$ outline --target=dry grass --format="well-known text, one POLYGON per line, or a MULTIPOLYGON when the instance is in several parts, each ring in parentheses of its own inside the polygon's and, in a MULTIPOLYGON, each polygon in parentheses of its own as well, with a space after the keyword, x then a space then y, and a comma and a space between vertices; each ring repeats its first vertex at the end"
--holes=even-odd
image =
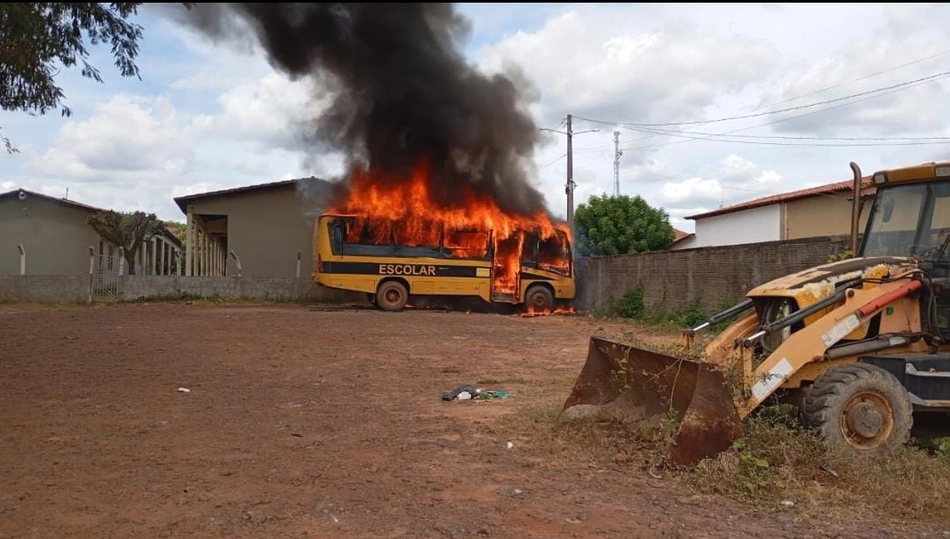
MULTIPOLYGON (((934 450, 932 442, 921 440, 888 457, 859 459, 830 453, 817 435, 801 427, 797 408, 790 405, 762 407, 745 421, 745 437, 738 440, 732 449, 694 468, 677 474, 682 481, 698 492, 720 494, 742 500, 759 508, 782 510, 793 506, 801 510, 828 511, 830 507, 839 507, 845 515, 849 511, 864 511, 917 520, 950 522, 950 449, 934 450)), ((635 334, 624 334, 621 340, 635 346, 689 359, 699 359, 694 350, 688 351, 635 334)))
MULTIPOLYGON (((659 473, 698 493, 725 496, 764 511, 793 511, 803 517, 823 515, 848 519, 871 515, 927 522, 950 523, 950 451, 934 451, 921 445, 909 446, 887 458, 857 460, 830 453, 818 437, 801 426, 797 409, 791 405, 762 407, 745 421, 745 435, 729 450, 688 470, 658 470, 664 449, 662 443, 645 440, 634 426, 592 418, 566 419, 560 416, 562 399, 555 404, 540 406, 526 405, 502 419, 505 428, 527 440, 539 452, 545 465, 619 470, 632 476, 648 477, 649 473, 659 473)), ((616 341, 682 358, 699 359, 696 350, 685 351, 670 342, 669 334, 647 332, 639 324, 633 323, 612 338, 616 341)), ((545 397, 524 402, 552 402, 545 397)))
POLYGON ((930 453, 918 447, 908 446, 892 456, 876 458, 857 458, 829 452, 816 435, 801 428, 792 410, 770 406, 746 421, 746 433, 730 450, 703 462, 694 469, 680 472, 681 479, 699 492, 724 494, 762 508, 779 510, 792 505, 802 511, 828 512, 835 508, 845 512, 867 512, 924 521, 949 521, 950 510, 950 456, 930 453))
MULTIPOLYGON (((872 514, 934 522, 950 522, 950 455, 933 454, 918 447, 909 447, 888 458, 854 460, 830 454, 815 435, 801 428, 793 408, 768 407, 746 420, 746 434, 729 450, 690 469, 672 471, 672 477, 697 493, 723 495, 767 511, 786 511, 792 508, 801 515, 838 514, 843 518, 872 514)), ((657 470, 655 465, 661 460, 662 446, 643 439, 635 429, 620 424, 588 418, 567 420, 559 417, 560 406, 526 407, 504 418, 504 428, 513 430, 529 439, 551 466, 580 466, 590 469, 621 469, 625 472, 648 474, 657 470)), ((671 470, 661 471, 669 478, 671 470)))

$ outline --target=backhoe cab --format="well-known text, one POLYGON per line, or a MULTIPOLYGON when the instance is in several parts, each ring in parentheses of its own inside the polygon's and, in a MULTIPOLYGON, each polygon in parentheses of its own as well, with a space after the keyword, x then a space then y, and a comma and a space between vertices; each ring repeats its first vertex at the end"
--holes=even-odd
POLYGON ((854 184, 851 243, 857 256, 775 279, 750 290, 743 301, 683 334, 684 357, 677 357, 592 337, 586 362, 564 406, 565 413, 593 413, 639 423, 644 433, 675 433, 666 459, 672 465, 692 465, 727 448, 742 432, 742 420, 769 399, 783 398, 799 405, 803 422, 819 431, 828 445, 864 454, 891 451, 908 441, 914 414, 950 409, 950 163, 934 163, 873 173, 869 187, 863 190, 860 170, 853 162, 854 184), (733 323, 699 351, 699 359, 687 359, 695 347, 695 337, 706 328, 732 319, 733 323), (866 229, 858 242, 857 226, 862 192, 874 192, 866 229))

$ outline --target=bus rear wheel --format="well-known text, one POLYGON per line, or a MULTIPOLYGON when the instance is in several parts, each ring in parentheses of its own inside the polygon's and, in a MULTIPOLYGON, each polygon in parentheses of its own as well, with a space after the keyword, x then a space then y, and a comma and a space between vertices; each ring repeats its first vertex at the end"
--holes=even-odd
POLYGON ((377 288, 376 299, 377 305, 382 309, 388 311, 399 311, 403 309, 408 300, 408 292, 405 286, 401 283, 397 281, 388 281, 383 283, 377 288))
POLYGON ((545 313, 553 311, 555 304, 555 300, 553 295, 547 287, 542 285, 536 285, 529 288, 525 295, 525 305, 528 311, 545 313))

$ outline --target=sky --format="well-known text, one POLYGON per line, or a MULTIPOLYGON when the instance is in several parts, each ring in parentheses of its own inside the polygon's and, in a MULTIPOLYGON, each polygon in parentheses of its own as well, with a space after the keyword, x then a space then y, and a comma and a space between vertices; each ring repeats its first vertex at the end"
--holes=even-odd
MULTIPOLYGON (((470 63, 488 75, 520 69, 519 85, 535 99, 527 108, 546 138, 536 149, 530 176, 556 217, 565 217, 566 139, 563 121, 572 114, 575 203, 614 192, 615 131, 619 131, 619 193, 639 197, 667 212, 674 227, 692 233, 695 222, 685 217, 768 195, 851 179, 850 162, 855 161, 866 174, 882 169, 950 159, 950 5, 944 4, 464 4, 455 6, 472 24, 463 52, 470 63)), ((144 6, 133 19, 144 28, 137 61, 142 79, 120 77, 107 47, 91 47, 90 62, 101 70, 103 83, 81 77, 77 69, 63 70, 57 78, 73 115, 65 118, 55 111, 36 118, 21 112, 0 111, 0 130, 20 151, 0 154, 0 192, 22 188, 109 209, 154 211, 161 219, 185 221, 173 197, 307 176, 335 178, 343 172, 341 155, 319 152, 302 141, 294 122, 310 115, 319 97, 306 82, 290 80, 269 65, 264 54, 252 44, 215 43, 174 21, 165 7, 144 6)))

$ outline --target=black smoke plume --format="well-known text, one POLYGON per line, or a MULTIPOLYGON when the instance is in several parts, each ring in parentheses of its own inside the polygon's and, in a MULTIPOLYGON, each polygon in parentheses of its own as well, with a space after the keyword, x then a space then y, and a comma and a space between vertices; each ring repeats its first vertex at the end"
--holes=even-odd
POLYGON ((522 107, 529 88, 514 77, 483 75, 468 65, 456 47, 468 33, 468 22, 457 13, 451 4, 198 4, 187 13, 188 22, 214 38, 246 38, 248 29, 266 52, 271 65, 294 78, 310 77, 333 84, 333 102, 308 129, 307 140, 340 150, 354 165, 358 163, 396 178, 405 178, 420 158, 430 159, 432 191, 445 206, 458 199, 463 185, 470 185, 479 196, 491 196, 507 212, 526 214, 544 211, 544 197, 529 183, 530 158, 539 139, 539 130, 522 107))

